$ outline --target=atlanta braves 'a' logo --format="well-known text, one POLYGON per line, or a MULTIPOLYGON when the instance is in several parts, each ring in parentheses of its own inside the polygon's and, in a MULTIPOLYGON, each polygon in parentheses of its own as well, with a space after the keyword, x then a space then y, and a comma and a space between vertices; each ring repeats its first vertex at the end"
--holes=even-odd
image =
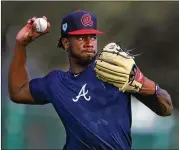
POLYGON ((90 14, 84 14, 81 19, 82 24, 85 26, 92 26, 93 24, 93 22, 90 14))
POLYGON ((88 92, 89 91, 85 89, 87 84, 87 83, 83 85, 79 93, 76 97, 77 98, 73 98, 71 99, 75 102, 77 102, 81 96, 82 97, 87 101, 90 101, 91 97, 92 96, 87 96, 88 92))

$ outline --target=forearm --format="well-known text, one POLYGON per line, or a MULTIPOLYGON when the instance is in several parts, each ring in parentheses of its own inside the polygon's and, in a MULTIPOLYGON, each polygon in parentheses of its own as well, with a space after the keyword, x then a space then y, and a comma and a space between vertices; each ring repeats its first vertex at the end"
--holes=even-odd
POLYGON ((151 95, 155 94, 156 86, 156 84, 151 80, 145 77, 144 78, 144 82, 141 89, 140 88, 139 94, 143 95, 147 95, 145 96, 150 95, 151 95))
POLYGON ((26 63, 26 47, 23 45, 16 42, 15 49, 14 48, 14 53, 10 66, 8 76, 8 84, 9 92, 10 96, 19 91, 25 84, 29 82, 30 78, 28 74, 26 63))
POLYGON ((159 100, 160 108, 161 110, 163 115, 171 115, 173 110, 173 106, 172 103, 171 98, 167 91, 159 87, 159 89, 157 91, 156 95, 158 102, 159 100))
POLYGON ((138 95, 137 93, 137 98, 150 108, 159 115, 162 116, 166 116, 171 115, 173 108, 173 107, 170 95, 169 96, 168 92, 161 88, 157 89, 157 94, 156 91, 156 84, 151 80, 145 77, 144 82, 144 83, 141 90, 140 91, 138 95))

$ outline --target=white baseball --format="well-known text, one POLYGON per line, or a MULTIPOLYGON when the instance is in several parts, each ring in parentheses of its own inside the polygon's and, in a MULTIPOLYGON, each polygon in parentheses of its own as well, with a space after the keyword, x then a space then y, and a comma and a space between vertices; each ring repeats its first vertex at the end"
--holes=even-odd
POLYGON ((47 28, 47 21, 43 18, 37 18, 34 22, 36 25, 36 31, 39 32, 44 32, 47 28))

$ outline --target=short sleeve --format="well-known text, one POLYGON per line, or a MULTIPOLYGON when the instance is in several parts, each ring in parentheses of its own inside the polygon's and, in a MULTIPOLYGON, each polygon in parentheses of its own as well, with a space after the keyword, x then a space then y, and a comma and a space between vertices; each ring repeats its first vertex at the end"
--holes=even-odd
POLYGON ((40 78, 36 78, 31 80, 29 84, 29 87, 31 94, 35 101, 40 102, 49 102, 48 97, 46 82, 46 78, 44 77, 40 78))

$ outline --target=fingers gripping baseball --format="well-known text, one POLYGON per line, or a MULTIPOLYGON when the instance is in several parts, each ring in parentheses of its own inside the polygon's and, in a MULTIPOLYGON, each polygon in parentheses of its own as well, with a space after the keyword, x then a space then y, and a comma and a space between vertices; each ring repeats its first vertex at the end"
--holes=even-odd
MULTIPOLYGON (((43 22, 46 22, 46 27, 44 31, 42 32, 41 30, 40 33, 38 29, 37 31, 37 26, 39 26, 39 23, 35 21, 40 18, 34 17, 33 17, 29 19, 28 19, 27 23, 19 32, 16 37, 16 40, 21 44, 26 45, 28 44, 37 38, 44 34, 48 33, 50 30, 50 23, 48 22, 46 17, 44 16, 43 15, 43 20, 47 20, 43 22)), ((43 24, 40 24, 40 26, 43 26, 43 24)))

